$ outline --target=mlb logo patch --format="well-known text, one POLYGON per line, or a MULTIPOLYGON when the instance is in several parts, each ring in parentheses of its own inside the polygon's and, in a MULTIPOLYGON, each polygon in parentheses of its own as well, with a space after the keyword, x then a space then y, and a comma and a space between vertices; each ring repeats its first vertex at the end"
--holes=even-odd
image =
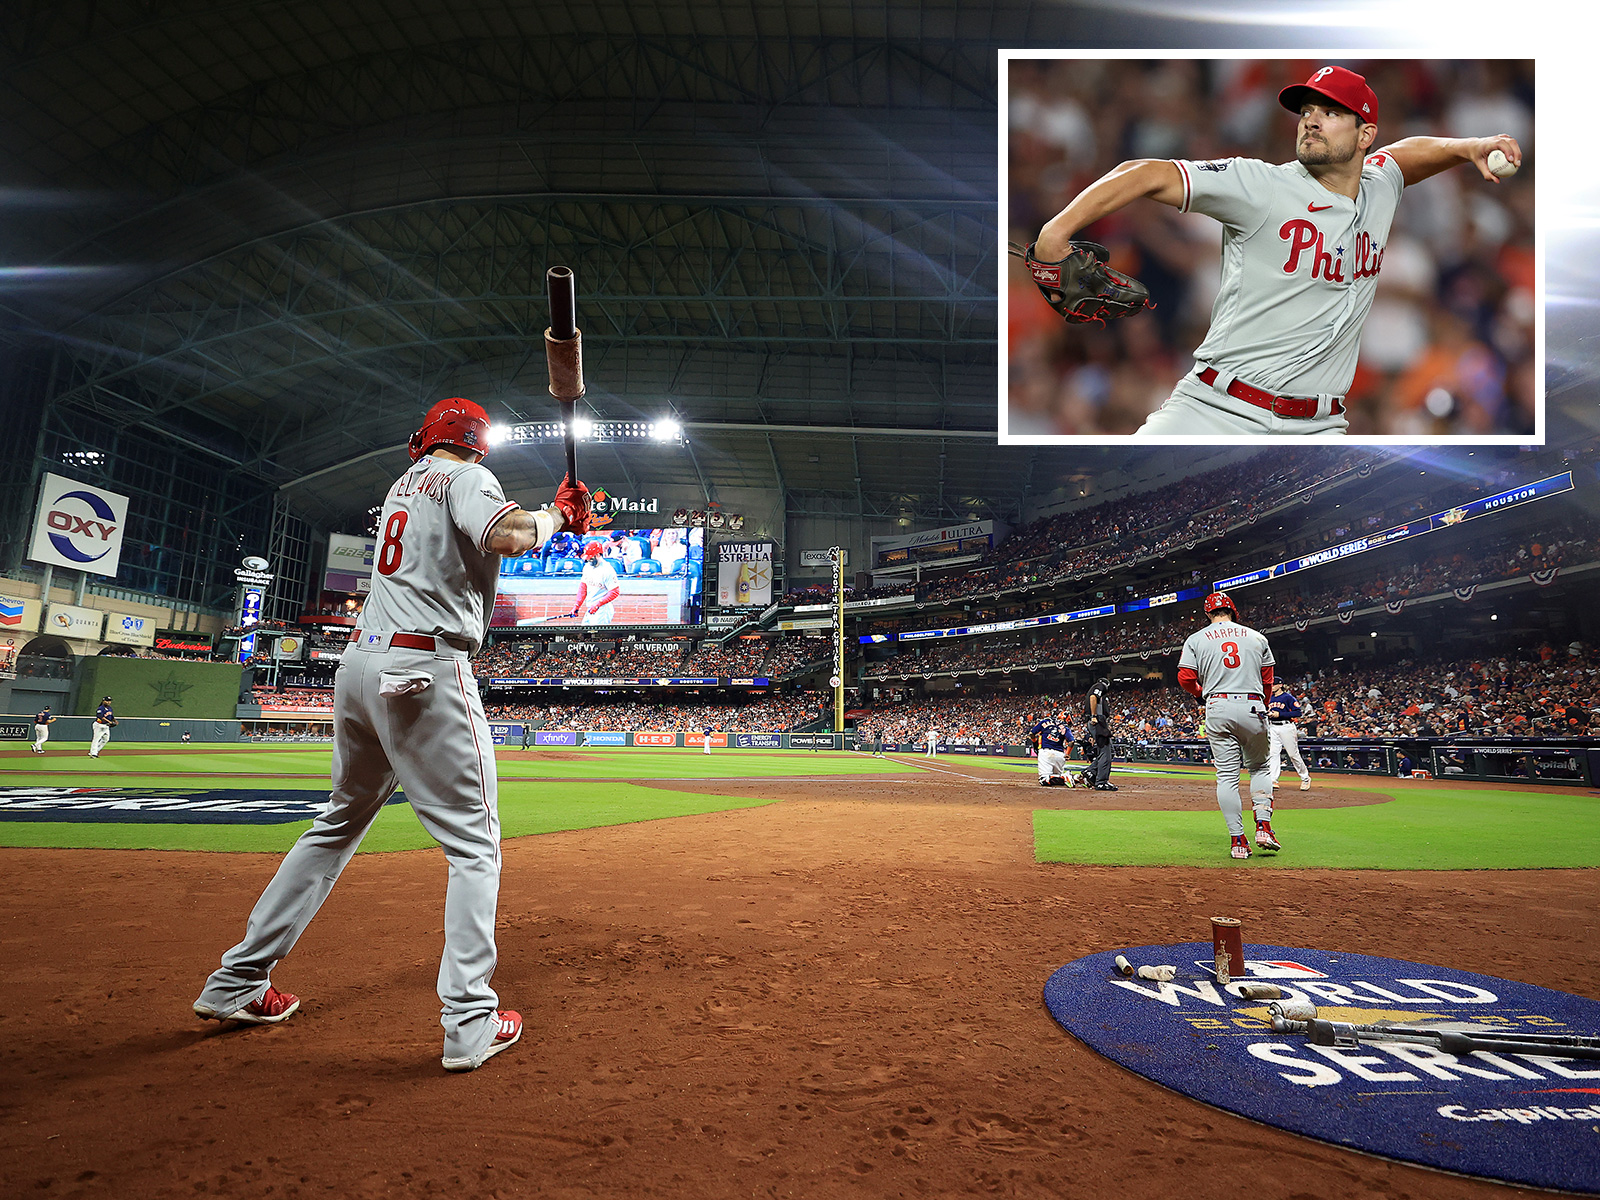
POLYGON ((369 646, 382 643, 383 639, 382 634, 372 634, 368 633, 365 639, 367 645, 369 646))

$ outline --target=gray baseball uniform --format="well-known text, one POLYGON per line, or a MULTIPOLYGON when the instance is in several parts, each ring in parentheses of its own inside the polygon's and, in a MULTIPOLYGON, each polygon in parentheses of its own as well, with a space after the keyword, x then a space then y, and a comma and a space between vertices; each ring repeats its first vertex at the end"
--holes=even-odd
MULTIPOLYGON (((473 1057, 492 1043, 498 1030, 498 997, 489 984, 497 958, 494 931, 501 860, 494 746, 468 659, 481 642, 493 604, 500 557, 485 546, 494 524, 513 508, 492 473, 480 466, 425 455, 392 486, 381 512, 373 588, 335 678, 333 785, 328 805, 290 850, 250 915, 245 939, 227 952, 196 1003, 220 1014, 235 1011, 265 995, 271 970, 291 949, 327 896, 377 814, 399 785, 427 831, 443 846, 449 867, 444 922, 445 946, 438 977, 446 1058, 473 1057)), ((535 512, 540 544, 554 532, 556 516, 535 512)))
POLYGON ((1196 369, 1178 384, 1169 400, 1137 431, 1141 434, 1315 434, 1344 432, 1348 422, 1334 411, 1354 377, 1362 327, 1373 302, 1379 270, 1404 183, 1401 170, 1388 153, 1378 152, 1365 158, 1356 200, 1327 190, 1298 162, 1275 165, 1248 158, 1176 162, 1185 186, 1181 211, 1203 213, 1223 223, 1221 280, 1207 336, 1195 352, 1196 369), (1228 392, 1233 381, 1278 397, 1317 401, 1307 417, 1280 416, 1228 392), (1198 376, 1209 368, 1217 374, 1208 384, 1198 376))
POLYGON ((611 594, 620 588, 615 568, 610 561, 602 557, 585 562, 581 572, 581 581, 585 589, 585 598, 581 606, 580 623, 584 625, 609 624, 615 621, 616 597, 611 594), (606 596, 613 597, 601 603, 606 596))
POLYGON ((1184 643, 1179 665, 1196 671, 1205 707, 1205 728, 1217 774, 1217 800, 1232 836, 1244 836, 1239 780, 1241 765, 1249 771, 1252 803, 1257 821, 1270 822, 1272 810, 1272 786, 1268 768, 1269 737, 1262 669, 1274 663, 1270 645, 1263 634, 1235 622, 1216 622, 1192 634, 1184 643))

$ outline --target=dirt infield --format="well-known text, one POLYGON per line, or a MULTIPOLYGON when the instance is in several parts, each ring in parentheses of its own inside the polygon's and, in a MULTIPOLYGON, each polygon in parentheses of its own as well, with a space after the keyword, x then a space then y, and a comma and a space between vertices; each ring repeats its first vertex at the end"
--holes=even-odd
MULTIPOLYGON (((1214 1111, 1114 1067, 1058 1029, 1039 998, 1046 977, 1070 958, 1111 947, 1205 938, 1209 914, 1242 916, 1247 939, 1418 958, 1595 996, 1600 990, 1595 871, 1428 873, 1077 868, 1033 862, 1029 814, 1045 797, 1069 806, 1091 794, 1045 791, 999 771, 1000 782, 794 784, 787 804, 507 842, 496 988, 528 1021, 524 1043, 467 1077, 442 1073, 434 980, 441 941, 442 855, 430 851, 358 857, 275 981, 303 997, 303 1010, 282 1027, 229 1029, 194 1021, 188 1006, 278 861, 269 855, 0 850, 5 883, 0 1024, 0 1173, 14 1196, 466 1196, 645 1197, 1135 1196, 1490 1197, 1515 1191, 1346 1152, 1214 1111)), ((1132 787, 1095 796, 1133 807, 1132 787)))

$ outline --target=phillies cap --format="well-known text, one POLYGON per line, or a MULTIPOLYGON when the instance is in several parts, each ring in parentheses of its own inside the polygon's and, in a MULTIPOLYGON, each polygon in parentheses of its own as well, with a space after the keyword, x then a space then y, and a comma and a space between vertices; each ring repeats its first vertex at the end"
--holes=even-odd
POLYGON ((1376 123, 1378 118, 1378 100, 1363 76, 1339 66, 1324 66, 1313 73, 1304 84, 1287 86, 1279 94, 1280 103, 1292 112, 1298 112, 1305 99, 1305 93, 1310 92, 1332 100, 1356 113, 1364 123, 1376 123))

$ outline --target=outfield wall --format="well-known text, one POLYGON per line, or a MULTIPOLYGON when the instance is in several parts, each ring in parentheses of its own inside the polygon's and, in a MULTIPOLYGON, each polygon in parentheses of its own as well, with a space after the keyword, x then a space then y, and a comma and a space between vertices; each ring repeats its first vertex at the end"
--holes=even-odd
MULTIPOLYGON (((184 719, 175 720, 120 717, 111 734, 112 745, 118 742, 179 742, 184 732, 188 732, 196 743, 237 742, 241 740, 240 722, 236 720, 184 719)), ((50 744, 74 742, 87 744, 91 740, 93 720, 90 716, 61 715, 50 726, 50 744)), ((31 743, 34 737, 33 717, 29 716, 0 717, 0 744, 25 741, 31 743)))
POLYGON ((244 669, 237 664, 192 662, 107 655, 82 659, 76 708, 79 715, 93 714, 104 695, 110 695, 118 719, 132 717, 146 717, 166 719, 233 719, 238 706, 244 669))

